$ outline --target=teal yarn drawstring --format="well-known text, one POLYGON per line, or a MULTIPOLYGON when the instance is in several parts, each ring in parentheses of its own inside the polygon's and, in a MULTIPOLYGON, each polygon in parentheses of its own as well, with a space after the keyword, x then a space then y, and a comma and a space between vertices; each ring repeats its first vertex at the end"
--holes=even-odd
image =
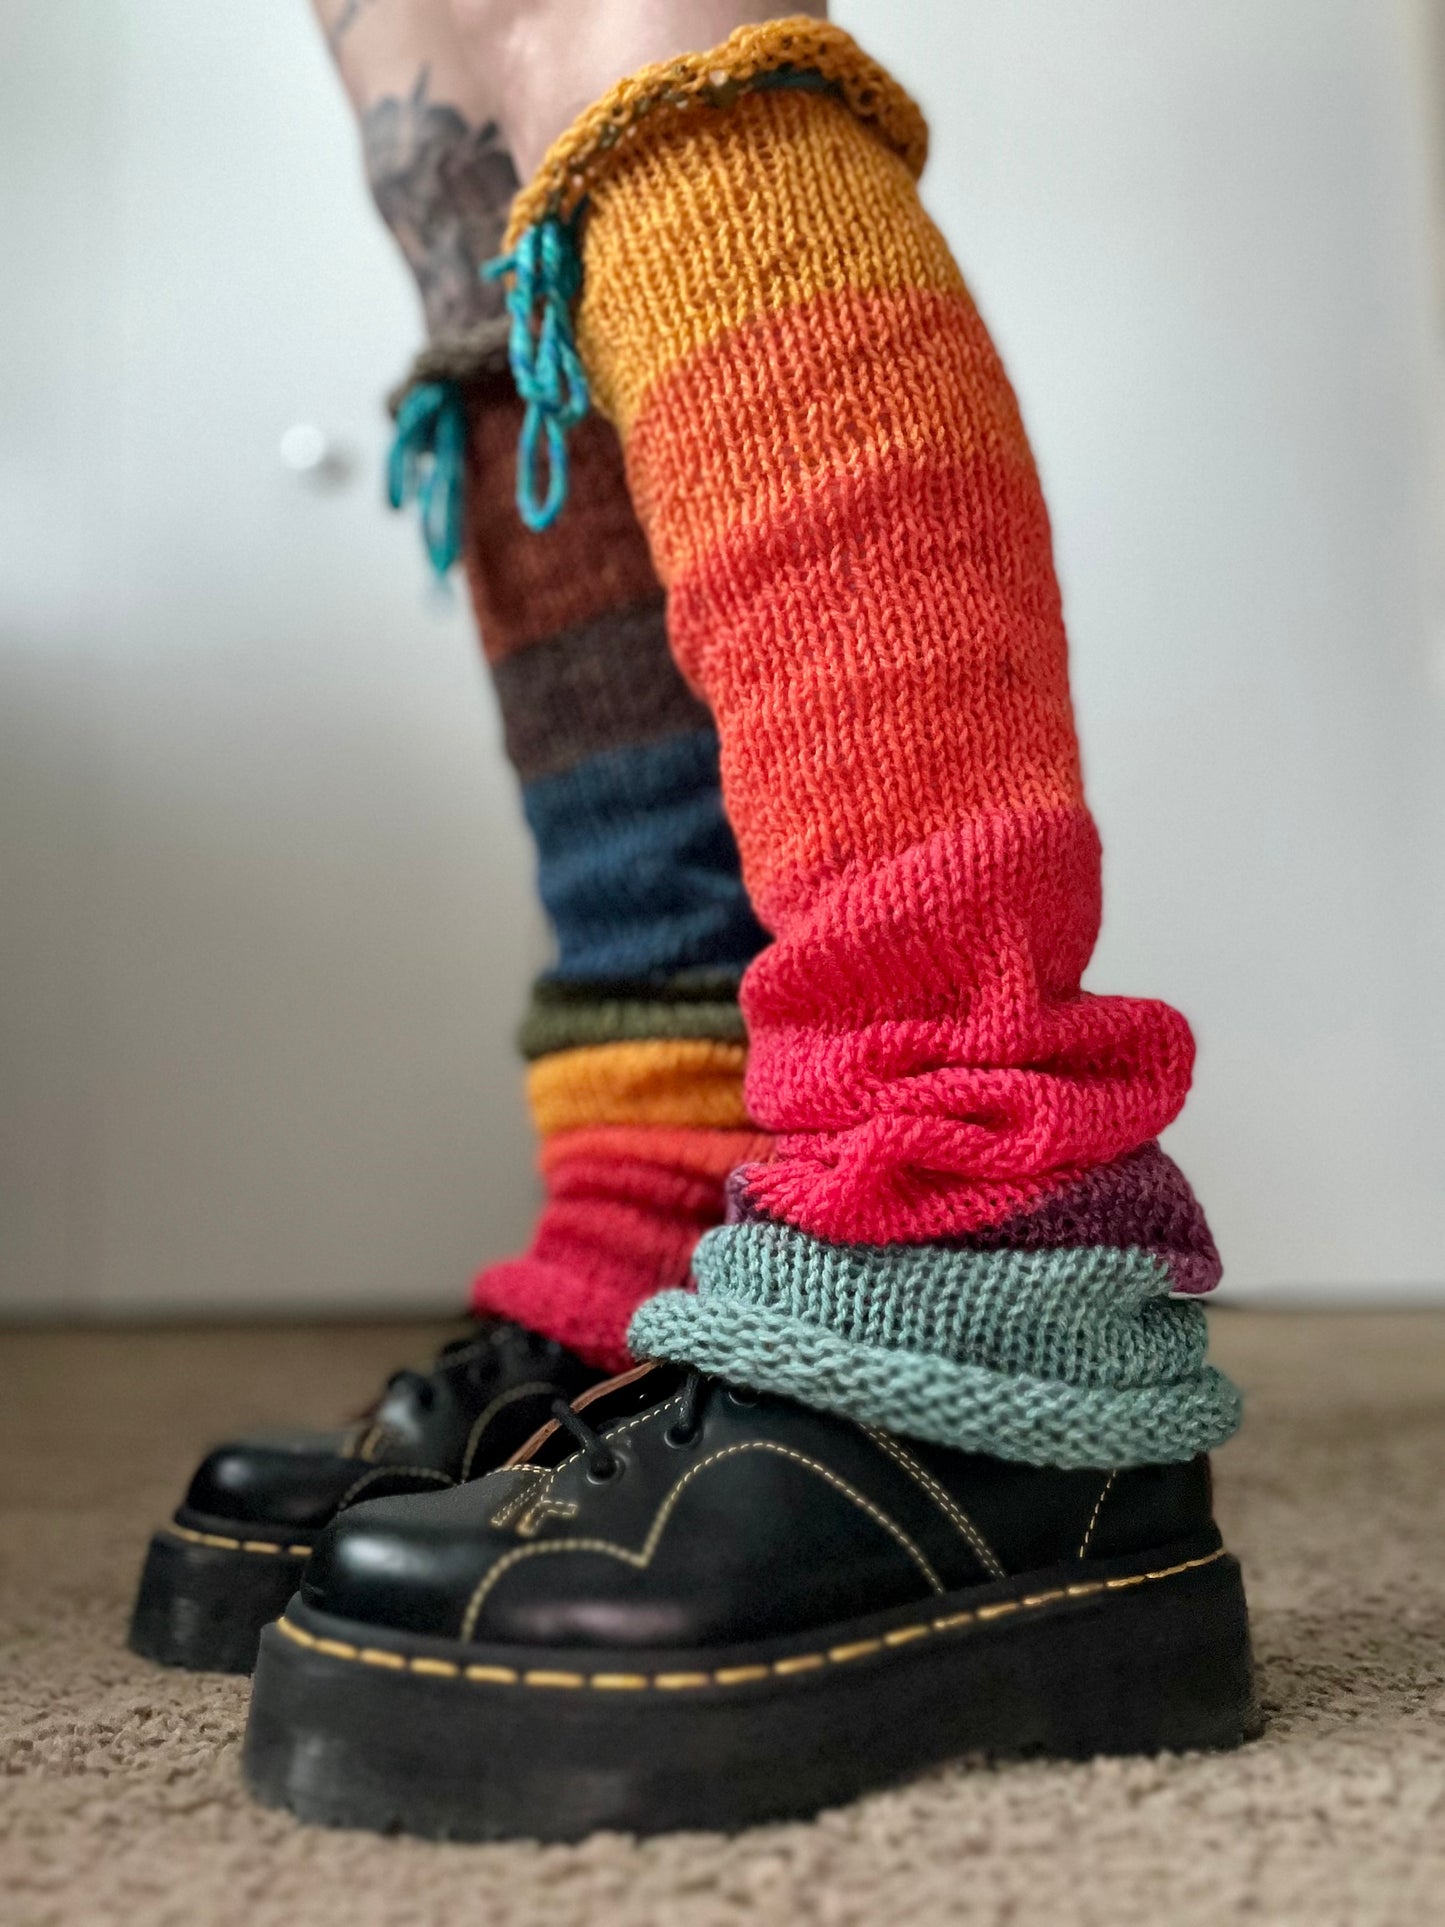
POLYGON ((424 543, 436 575, 444 577, 457 559, 461 546, 464 463, 467 427, 465 411, 458 386, 452 381, 420 382, 406 392, 397 414, 395 433, 388 461, 387 492, 390 505, 397 510, 416 499, 424 543))
POLYGON ((528 528, 538 532, 552 525, 566 500, 568 481, 566 432, 584 417, 590 404, 587 383, 573 334, 571 306, 581 286, 582 270, 572 225, 549 217, 525 231, 514 252, 488 263, 482 271, 486 278, 507 280, 506 303, 511 320, 509 351, 514 382, 526 409, 519 447, 516 496, 520 517, 528 528), (541 462, 545 441, 546 489, 541 493, 541 462))
MULTIPOLYGON (((523 523, 534 532, 550 527, 566 500, 568 481, 566 432, 584 417, 589 405, 588 387, 572 330, 571 305, 581 287, 581 264, 571 226, 550 217, 527 231, 513 253, 487 264, 481 272, 488 279, 507 278, 506 303, 510 318, 509 353, 514 381, 525 410, 519 446, 516 499, 523 523)), ((439 578, 445 576, 460 554, 467 420, 459 384, 446 379, 418 382, 407 391, 398 410, 387 475, 388 500, 396 510, 416 499, 427 553, 439 578)))

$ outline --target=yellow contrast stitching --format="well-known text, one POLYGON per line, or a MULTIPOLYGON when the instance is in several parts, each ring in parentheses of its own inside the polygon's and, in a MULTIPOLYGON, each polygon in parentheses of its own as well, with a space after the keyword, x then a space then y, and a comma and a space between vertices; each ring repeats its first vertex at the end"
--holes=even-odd
POLYGON ((862 1426, 861 1430, 912 1479, 923 1489, 960 1533, 988 1572, 998 1580, 1007 1577, 1005 1570, 990 1546, 969 1517, 945 1489, 905 1448, 889 1435, 874 1427, 862 1426))
MULTIPOLYGON (((536 1471, 544 1477, 545 1483, 540 1490, 533 1488, 533 1506, 528 1508, 528 1517, 533 1507, 541 1507, 548 1499, 552 1484, 560 1473, 585 1455, 579 1450, 570 1454, 551 1469, 529 1466, 518 1467, 513 1469, 536 1471)), ((603 1435, 610 1440, 652 1421, 680 1403, 682 1394, 680 1390, 662 1404, 615 1425, 603 1435)), ((499 1525, 503 1522, 499 1517, 491 1523, 499 1525)))
POLYGON ((1085 1558, 1105 1502, 1118 1476, 1118 1468, 1114 1468, 1108 1474, 1099 1494, 1076 1556, 1081 1560, 1085 1558))
POLYGON ((234 1550, 260 1554, 308 1557, 313 1549, 310 1544, 286 1544, 236 1538, 190 1529, 172 1521, 165 1529, 170 1535, 191 1543, 219 1549, 234 1550))
POLYGON ((1222 1547, 1212 1553, 1157 1570, 1081 1585, 1072 1585, 898 1627, 879 1636, 761 1663, 687 1672, 629 1673, 603 1672, 588 1674, 537 1669, 521 1672, 511 1667, 480 1664, 461 1666, 449 1661, 382 1653, 379 1649, 357 1648, 310 1633, 284 1616, 276 1623, 279 1633, 304 1649, 337 1658, 478 1683, 550 1688, 610 1690, 651 1688, 668 1692, 719 1686, 728 1687, 840 1665, 1020 1612, 1036 1611, 1054 1602, 1159 1582, 1211 1565, 1226 1556, 1222 1547))
POLYGON ((375 1467, 353 1483, 338 1502, 337 1511, 344 1510, 352 1504, 359 1493, 370 1483, 392 1477, 424 1477, 439 1480, 448 1488, 456 1483, 450 1476, 433 1468, 405 1465, 381 1465, 375 1467))
POLYGON ((539 1381, 526 1383, 496 1397, 481 1412, 470 1430, 457 1483, 465 1483, 469 1477, 472 1464, 484 1430, 499 1410, 526 1397, 544 1395, 553 1389, 550 1385, 539 1381))
POLYGON ((533 1538, 549 1518, 568 1519, 574 1517, 578 1509, 576 1502, 556 1501, 544 1495, 536 1501, 516 1523, 515 1532, 519 1538, 533 1538))
MULTIPOLYGON (((490 1523, 495 1528, 501 1528, 529 1502, 537 1487, 523 1484, 491 1518, 490 1523)), ((534 1479, 547 1477, 545 1468, 529 1465, 524 1465, 509 1469, 528 1474, 534 1479)))
MULTIPOLYGON (((935 1593, 945 1590, 927 1558, 894 1520, 821 1462, 767 1440, 751 1440, 724 1448, 693 1465, 670 1489, 655 1516, 641 1550, 636 1551, 599 1539, 556 1539, 517 1548, 503 1556, 478 1585, 469 1602, 461 1629, 461 1639, 470 1640, 488 1593, 508 1569, 526 1557, 572 1551, 591 1551, 618 1558, 640 1571, 648 1566, 670 1516, 688 1485, 712 1465, 747 1452, 766 1452, 806 1466, 872 1519, 911 1557, 935 1593)), ((538 1506, 549 1500, 550 1488, 536 1502, 538 1506)), ((610 1440, 616 1434, 603 1434, 610 1440)))

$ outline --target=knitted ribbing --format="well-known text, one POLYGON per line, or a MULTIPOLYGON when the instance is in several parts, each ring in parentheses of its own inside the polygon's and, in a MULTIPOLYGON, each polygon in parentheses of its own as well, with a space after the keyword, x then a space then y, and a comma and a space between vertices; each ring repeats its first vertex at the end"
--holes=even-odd
MULTIPOLYGON (((1166 1271, 1171 1291, 1198 1296, 1214 1289, 1221 1277, 1220 1258, 1201 1208, 1180 1169, 1153 1143, 1067 1182, 1060 1176, 1061 1188, 997 1223, 981 1224, 949 1241, 948 1249, 1029 1251, 1135 1249, 1149 1253, 1166 1271)), ((772 1214, 758 1205, 751 1188, 752 1172, 745 1165, 730 1174, 728 1218, 738 1222, 773 1221, 772 1214)))
POLYGON ((749 1111, 778 1141, 737 1187, 745 1221, 711 1234, 697 1260, 698 1297, 667 1295, 638 1314, 633 1342, 933 1438, 1062 1463, 1187 1455, 1231 1429, 1234 1395, 1198 1364, 1198 1310, 1161 1303, 1172 1280, 1205 1289, 1218 1267, 1192 1198, 1161 1247, 1130 1232, 1159 1173, 1130 1163, 1181 1108, 1193 1062, 1188 1025, 1164 1004, 1084 993, 1080 983, 1100 926, 1100 849, 1083 793, 1047 516, 1017 403, 956 265, 916 196, 922 143, 896 137, 914 109, 887 75, 871 70, 865 103, 839 77, 864 62, 834 29, 811 68, 791 22, 692 61, 674 91, 653 72, 625 84, 558 142, 512 222, 567 215, 586 196, 575 334, 594 397, 622 431, 633 498, 665 586, 673 652, 717 718, 724 794, 753 904, 775 939, 745 977, 749 1111), (1102 1361, 1088 1383, 1067 1374, 1079 1356, 1102 1361), (1062 1239, 1071 1214, 1090 1224, 1085 1243, 1062 1239))

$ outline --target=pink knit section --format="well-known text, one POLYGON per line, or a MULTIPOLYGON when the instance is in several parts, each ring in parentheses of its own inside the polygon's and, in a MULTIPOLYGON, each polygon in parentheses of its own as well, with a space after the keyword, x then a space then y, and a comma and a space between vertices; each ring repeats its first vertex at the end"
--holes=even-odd
POLYGON ((778 1138, 772 1161, 749 1171, 747 1192, 757 1207, 829 1241, 877 1244, 952 1238, 1001 1221, 1159 1134, 1183 1105, 1193 1065, 1193 1041, 1184 1017, 1159 1001, 1089 995, 1076 986, 1098 929, 1098 837, 1085 811, 1016 809, 979 813, 865 869, 831 880, 813 879, 806 906, 746 974, 742 998, 752 1045, 747 1081, 748 1111, 778 1138))
POLYGON ((678 1141, 651 1155, 598 1143, 599 1132, 561 1133, 551 1140, 547 1162, 549 1196, 528 1252, 487 1267, 474 1282, 472 1309, 515 1319, 569 1347, 592 1364, 618 1371, 631 1362, 625 1344, 626 1327, 638 1305, 656 1291, 685 1284, 697 1238, 723 1216, 723 1172, 706 1168, 705 1150, 711 1140, 758 1144, 757 1134, 706 1132, 651 1133, 652 1137, 678 1141), (683 1152, 689 1138, 697 1141, 700 1155, 690 1166, 683 1152))
MULTIPOLYGON (((1098 1252, 1106 1249, 1142 1251, 1159 1260, 1168 1272, 1172 1291, 1198 1296, 1214 1289, 1221 1277, 1220 1257, 1201 1208, 1182 1172, 1156 1143, 1151 1143, 1087 1172, 1001 1220, 945 1241, 952 1249, 1098 1252)), ((778 1221, 759 1203, 757 1178, 762 1165, 740 1167, 728 1180, 727 1216, 730 1222, 778 1221)))

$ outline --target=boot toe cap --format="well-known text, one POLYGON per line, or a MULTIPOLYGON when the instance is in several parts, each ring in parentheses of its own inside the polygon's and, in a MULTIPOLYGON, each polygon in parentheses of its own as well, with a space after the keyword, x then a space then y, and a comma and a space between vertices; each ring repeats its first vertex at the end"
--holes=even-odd
POLYGON ((502 1473, 442 1492, 411 1494, 365 1501, 341 1513, 320 1536, 303 1576, 301 1595, 306 1606, 335 1617, 383 1628, 454 1638, 472 1592, 496 1551, 486 1530, 487 1515, 505 1500, 508 1474, 502 1473))
POLYGON ((212 1449, 197 1468, 187 1492, 183 1510, 210 1519, 260 1526, 270 1525, 313 1529, 327 1522, 366 1467, 342 1455, 332 1434, 230 1441, 212 1449))

